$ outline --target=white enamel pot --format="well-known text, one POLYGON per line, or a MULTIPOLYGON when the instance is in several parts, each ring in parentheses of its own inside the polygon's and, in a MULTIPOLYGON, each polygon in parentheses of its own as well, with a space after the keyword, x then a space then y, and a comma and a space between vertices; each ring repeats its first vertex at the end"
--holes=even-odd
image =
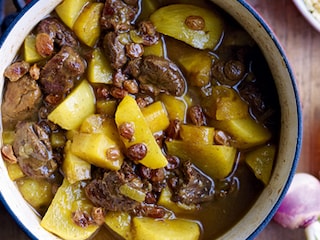
MULTIPOLYGON (((259 15, 243 0, 211 0, 223 9, 238 21, 248 32, 259 45, 268 63, 272 73, 278 93, 281 107, 281 121, 280 144, 275 167, 270 182, 263 191, 253 206, 241 220, 231 229, 224 234, 220 239, 253 239, 267 224, 272 218, 287 190, 295 171, 300 153, 302 134, 302 115, 295 80, 283 50, 274 34, 269 27, 259 15)), ((41 0, 34 1, 25 7, 3 35, 0 41, 0 92, 2 97, 4 82, 3 74, 5 69, 14 59, 26 36, 38 22, 53 10, 62 0, 41 0)), ((4 162, 0 158, 0 197, 9 212, 25 232, 33 239, 44 239, 49 240, 58 238, 45 230, 39 225, 40 219, 23 199, 19 191, 8 175, 4 162)), ((0 124, 0 132, 3 128, 0 124)))

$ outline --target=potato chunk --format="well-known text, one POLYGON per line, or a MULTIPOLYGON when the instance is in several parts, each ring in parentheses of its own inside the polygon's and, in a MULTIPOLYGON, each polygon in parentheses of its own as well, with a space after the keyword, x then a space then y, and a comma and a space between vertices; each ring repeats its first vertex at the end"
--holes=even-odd
POLYGON ((25 200, 41 214, 43 214, 44 213, 51 202, 53 198, 52 188, 52 184, 47 181, 48 180, 42 179, 36 179, 30 178, 26 177, 28 178, 22 178, 17 181, 17 185, 19 189, 25 200))
POLYGON ((192 204, 188 205, 180 202, 175 202, 170 199, 172 199, 172 195, 171 191, 167 185, 164 189, 162 189, 158 202, 158 205, 162 206, 174 212, 175 214, 180 213, 189 213, 197 210, 197 206, 192 204))
POLYGON ((162 40, 158 41, 156 44, 149 46, 144 46, 144 54, 142 55, 146 56, 153 55, 157 56, 162 57, 165 55, 165 50, 164 45, 162 40))
POLYGON ((276 147, 273 145, 265 145, 248 153, 246 156, 246 160, 245 160, 248 165, 252 170, 257 178, 263 182, 265 186, 266 185, 268 184, 271 174, 273 166, 274 159, 276 154, 276 147))
POLYGON ((96 44, 101 32, 100 22, 100 18, 104 5, 103 3, 98 3, 94 2, 96 3, 91 3, 86 6, 81 13, 77 19, 74 24, 73 29, 75 33, 82 42, 91 47, 92 47, 96 44))
POLYGON ((95 96, 91 87, 87 81, 83 80, 67 97, 64 101, 57 106, 48 116, 49 120, 57 124, 64 129, 69 130, 74 130, 78 128, 81 124, 84 119, 91 114, 93 114, 95 110, 95 96))
POLYGON ((113 140, 102 133, 78 133, 73 136, 73 140, 71 146, 71 152, 80 158, 83 159, 96 166, 113 170, 119 170, 123 162, 123 156, 120 149, 117 145, 113 140))
POLYGON ((136 216, 133 220, 134 235, 133 239, 136 240, 174 240, 198 240, 200 236, 200 229, 199 225, 195 222, 189 220, 179 219, 166 219, 158 220, 150 218, 142 217, 142 218, 136 216))
POLYGON ((30 34, 25 38, 24 43, 23 49, 24 51, 24 60, 29 63, 34 63, 43 60, 44 58, 37 52, 36 47, 36 36, 32 34, 30 34))
POLYGON ((71 141, 68 141, 66 144, 64 151, 65 151, 64 160, 62 166, 62 170, 69 182, 72 184, 79 181, 91 179, 91 164, 88 162, 74 155, 71 151, 71 141))
POLYGON ((132 239, 131 226, 131 216, 126 212, 108 212, 105 219, 105 224, 115 232, 125 239, 126 240, 130 240, 132 239))
POLYGON ((66 25, 71 29, 72 29, 74 24, 81 12, 85 5, 86 5, 92 1, 89 0, 65 0, 55 8, 55 10, 57 14, 66 25))
POLYGON ((155 11, 150 17, 158 32, 182 41, 198 49, 214 49, 214 48, 220 40, 223 30, 223 22, 220 16, 209 10, 192 5, 184 4, 173 4, 161 8, 155 11))
POLYGON ((88 116, 82 123, 80 127, 80 132, 85 133, 102 133, 113 141, 114 141, 116 145, 120 148, 122 148, 123 144, 120 138, 116 124, 114 119, 113 118, 109 118, 104 115, 100 114, 95 114, 88 116))
POLYGON ((86 198, 83 187, 84 183, 82 182, 78 182, 74 184, 70 184, 67 179, 64 179, 62 186, 58 190, 48 210, 42 220, 40 224, 44 228, 48 231, 53 233, 64 239, 73 240, 81 240, 89 238, 99 227, 98 225, 94 224, 90 224, 86 227, 82 227, 76 224, 73 220, 72 215, 77 211, 83 212, 89 214, 91 213, 93 206, 87 198, 86 198))
POLYGON ((158 101, 156 102, 151 104, 146 107, 141 109, 142 113, 146 120, 150 129, 153 133, 164 130, 170 125, 169 120, 167 112, 162 102, 158 101))
POLYGON ((190 84, 193 86, 202 87, 206 86, 210 81, 211 79, 211 75, 212 57, 207 53, 203 51, 188 51, 181 55, 177 60, 190 84))
POLYGON ((178 119, 179 120, 182 122, 185 122, 186 113, 187 109, 187 103, 183 100, 182 99, 171 95, 165 94, 161 94, 160 97, 161 100, 165 106, 166 110, 167 110, 169 119, 172 120, 178 119))
POLYGON ((209 176, 215 179, 222 179, 226 177, 231 173, 236 157, 236 149, 233 147, 221 145, 198 144, 177 140, 173 140, 171 141, 166 141, 166 144, 169 154, 179 157, 181 160, 186 161, 188 160, 195 164, 197 167, 209 176))
POLYGON ((14 181, 21 178, 25 176, 25 175, 22 170, 19 164, 17 163, 12 163, 14 164, 8 163, 5 165, 7 166, 8 174, 11 180, 14 181))
POLYGON ((191 142, 199 144, 213 144, 215 131, 214 128, 206 126, 199 126, 188 124, 190 125, 186 124, 185 125, 181 125, 180 134, 181 139, 186 142, 191 142))
POLYGON ((92 83, 100 83, 111 84, 112 82, 112 76, 113 72, 110 63, 107 59, 102 52, 102 50, 98 48, 97 48, 93 50, 92 57, 90 60, 88 64, 88 80, 92 83))
POLYGON ((125 145, 127 149, 132 146, 138 144, 144 144, 147 148, 147 152, 143 159, 138 162, 150 168, 154 169, 161 168, 167 165, 168 162, 166 158, 163 154, 152 133, 149 127, 147 122, 142 113, 134 98, 128 95, 120 102, 120 103, 117 109, 115 117, 116 123, 119 130, 123 124, 131 123, 133 127, 133 134, 132 138, 128 139, 122 136, 121 139, 125 145))
POLYGON ((248 105, 245 101, 241 99, 240 95, 233 89, 225 86, 215 86, 212 90, 212 94, 209 98, 205 103, 205 106, 207 114, 214 119, 219 120, 223 120, 240 119, 247 118, 251 115, 249 115, 248 105))
POLYGON ((214 125, 217 129, 220 129, 230 134, 234 141, 232 145, 238 148, 243 149, 249 148, 263 144, 267 142, 271 137, 271 132, 266 128, 251 118, 244 118, 242 119, 237 119, 218 121, 215 122, 214 125))

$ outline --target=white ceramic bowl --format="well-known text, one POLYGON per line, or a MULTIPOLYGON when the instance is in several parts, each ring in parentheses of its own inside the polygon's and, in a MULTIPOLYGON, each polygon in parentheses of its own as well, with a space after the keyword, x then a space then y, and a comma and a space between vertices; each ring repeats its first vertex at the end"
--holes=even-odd
POLYGON ((315 29, 319 32, 320 32, 320 12, 316 14, 318 19, 316 19, 315 15, 312 14, 308 8, 305 2, 305 0, 293 0, 293 2, 297 8, 301 13, 303 16, 309 23, 315 29))
MULTIPOLYGON (((284 53, 274 34, 259 15, 243 0, 212 0, 218 5, 231 15, 248 31, 258 44, 262 50, 272 72, 280 99, 281 113, 281 122, 280 145, 275 167, 271 180, 254 205, 244 217, 230 230, 223 235, 220 239, 253 239, 266 225, 270 221, 286 192, 295 171, 301 147, 302 127, 301 112, 297 90, 292 72, 284 53)), ((2 95, 4 82, 3 73, 6 67, 12 62, 24 39, 33 27, 45 16, 49 13, 59 4, 60 0, 42 0, 31 3, 27 6, 4 34, 0 42, 0 90, 2 95)), ((16 187, 9 177, 6 168, 2 159, 0 159, 0 191, 2 200, 8 210, 19 224, 32 239, 57 239, 57 237, 51 234, 42 228, 39 223, 40 220, 24 200, 16 187)))

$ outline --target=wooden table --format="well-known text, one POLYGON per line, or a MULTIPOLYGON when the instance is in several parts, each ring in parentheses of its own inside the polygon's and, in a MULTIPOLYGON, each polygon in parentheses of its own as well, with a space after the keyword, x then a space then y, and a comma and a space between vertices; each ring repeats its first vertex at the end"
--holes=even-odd
MULTIPOLYGON (((320 167, 320 128, 320 52, 320 33, 316 32, 304 19, 295 7, 291 0, 247 0, 261 15, 271 27, 282 45, 286 53, 296 78, 302 104, 304 128, 303 144, 300 161, 298 167, 298 171, 308 172, 319 177, 320 167)), ((301 240, 305 239, 303 230, 288 230, 281 227, 273 222, 272 221, 257 237, 258 240, 297 240, 301 240)), ((2 205, 0 205, 0 238, 4 240, 10 239, 21 240, 29 239, 26 235, 13 220, 2 205)), ((5 10, 8 12, 13 11, 12 6, 8 5, 5 10)))

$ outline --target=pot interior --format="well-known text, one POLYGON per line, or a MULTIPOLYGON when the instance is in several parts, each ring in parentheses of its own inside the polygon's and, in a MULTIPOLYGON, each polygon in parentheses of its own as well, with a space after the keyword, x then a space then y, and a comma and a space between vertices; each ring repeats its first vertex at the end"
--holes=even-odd
MULTIPOLYGON (((292 72, 281 47, 270 29, 259 15, 247 4, 243 1, 237 1, 213 0, 213 2, 226 11, 242 25, 258 44, 264 54, 272 73, 277 89, 279 97, 281 109, 281 120, 280 145, 275 166, 271 180, 251 209, 234 227, 223 235, 220 239, 240 239, 253 238, 269 222, 276 210, 288 187, 297 165, 301 142, 301 115, 298 96, 292 72)), ((53 0, 37 1, 30 4, 24 9, 8 31, 3 35, 0 50, 0 56, 7 56, 0 58, 0 92, 2 97, 4 83, 3 74, 6 67, 14 60, 16 53, 22 44, 24 39, 32 29, 41 19, 52 11, 61 1, 53 0)), ((10 179, 3 161, 0 161, 0 192, 4 203, 17 221, 21 226, 31 237, 39 239, 57 239, 57 237, 44 230, 39 224, 40 220, 24 200, 15 185, 10 179)))

